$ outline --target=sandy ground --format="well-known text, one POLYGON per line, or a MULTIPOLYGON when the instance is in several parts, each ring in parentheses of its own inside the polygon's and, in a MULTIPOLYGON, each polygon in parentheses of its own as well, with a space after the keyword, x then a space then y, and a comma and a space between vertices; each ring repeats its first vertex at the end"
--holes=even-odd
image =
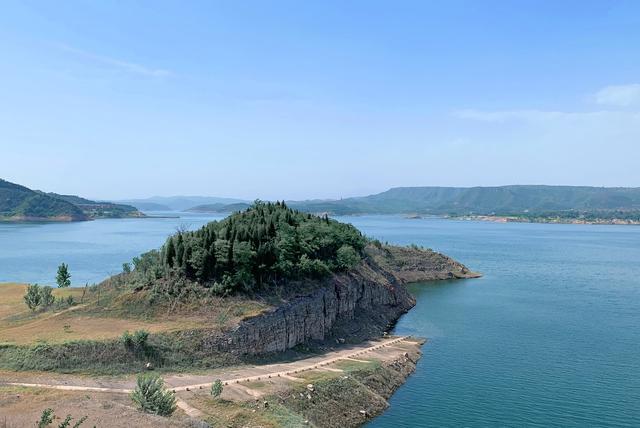
POLYGON ((399 358, 406 352, 416 350, 424 341, 405 337, 392 337, 377 341, 342 347, 326 354, 292 362, 254 366, 242 366, 194 374, 167 374, 163 376, 168 387, 177 393, 179 411, 170 418, 160 418, 137 411, 127 394, 135 387, 135 377, 102 377, 41 373, 0 371, 0 428, 33 426, 44 408, 54 408, 61 417, 71 414, 77 417, 88 415, 87 426, 132 427, 197 426, 193 423, 205 414, 197 406, 207 394, 214 379, 220 379, 225 385, 221 399, 237 402, 258 401, 262 396, 286 389, 293 383, 307 384, 314 376, 325 374, 340 374, 349 364, 369 364, 373 361, 386 361, 399 358))

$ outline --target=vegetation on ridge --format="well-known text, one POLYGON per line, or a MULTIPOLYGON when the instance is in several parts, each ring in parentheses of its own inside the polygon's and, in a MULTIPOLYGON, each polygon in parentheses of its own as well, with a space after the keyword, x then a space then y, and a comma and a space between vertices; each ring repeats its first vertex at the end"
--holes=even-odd
POLYGON ((404 187, 394 188, 378 194, 362 197, 347 198, 334 201, 305 201, 290 203, 291 207, 310 212, 326 212, 338 215, 349 214, 383 214, 414 213, 434 215, 495 215, 542 214, 552 211, 556 214, 573 215, 574 212, 602 213, 614 211, 626 213, 633 212, 640 213, 640 188, 614 188, 575 186, 514 185, 510 186, 480 187, 404 187))
POLYGON ((9 221, 58 221, 62 220, 71 221, 78 221, 102 218, 143 217, 144 215, 135 208, 130 206, 105 202, 97 202, 74 196, 35 191, 23 186, 0 179, 0 220, 9 221))
POLYGON ((193 232, 180 231, 168 239, 160 251, 151 251, 134 260, 135 269, 133 273, 143 287, 156 287, 169 284, 157 281, 167 277, 172 287, 179 286, 181 280, 190 281, 211 289, 216 293, 227 293, 240 290, 248 291, 266 284, 280 284, 292 279, 323 276, 336 271, 347 270, 361 260, 366 239, 355 227, 324 217, 320 217, 290 209, 282 202, 271 203, 258 201, 244 211, 236 213, 221 221, 214 221, 193 232))

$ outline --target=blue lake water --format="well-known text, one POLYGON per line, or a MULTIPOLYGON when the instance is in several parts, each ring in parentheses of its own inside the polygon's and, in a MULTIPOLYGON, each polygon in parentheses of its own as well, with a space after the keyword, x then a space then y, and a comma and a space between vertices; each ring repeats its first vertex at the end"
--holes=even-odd
MULTIPOLYGON (((178 228, 197 229, 208 222, 223 217, 180 213, 180 218, 109 219, 86 222, 17 224, 0 223, 0 282, 17 282, 55 285, 56 268, 63 262, 68 264, 72 275, 71 281, 74 286, 82 286, 86 283, 98 283, 111 275, 122 271, 122 264, 148 250, 160 247, 169 235, 176 232, 178 228)), ((154 215, 169 215, 176 216, 176 213, 150 213, 154 215)))
MULTIPOLYGON (((398 322, 395 333, 429 337, 416 372, 392 398, 390 409, 367 426, 372 427, 442 427, 537 426, 543 427, 640 426, 640 227, 525 224, 503 224, 425 219, 411 220, 389 216, 342 217, 370 235, 396 244, 416 243, 446 253, 485 275, 481 279, 411 285, 411 291, 417 296, 417 306, 398 322)), ((0 224, 0 281, 52 283, 58 263, 68 262, 76 283, 97 282, 120 270, 122 263, 143 251, 162 245, 167 235, 183 224, 195 229, 213 218, 193 215, 178 219, 110 220, 68 224, 18 225, 0 224)))

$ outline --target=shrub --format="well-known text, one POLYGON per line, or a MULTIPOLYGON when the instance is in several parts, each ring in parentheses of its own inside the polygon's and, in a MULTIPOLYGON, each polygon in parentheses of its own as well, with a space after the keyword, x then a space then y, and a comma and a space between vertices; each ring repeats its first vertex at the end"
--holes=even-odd
MULTIPOLYGON (((56 417, 54 413, 53 409, 49 408, 42 412, 40 420, 37 424, 37 428, 45 428, 50 426, 53 422, 56 417)), ((58 428, 70 428, 73 418, 71 415, 67 415, 65 419, 58 425, 58 428)), ((71 427, 76 428, 78 428, 87 420, 88 416, 83 416, 71 427)))
POLYGON ((138 330, 134 332, 133 337, 133 344, 136 348, 140 349, 144 349, 147 345, 147 341, 149 336, 149 332, 145 330, 138 330))
POLYGON ((328 267, 323 261, 316 259, 311 259, 306 255, 302 255, 299 262, 299 266, 300 274, 306 277, 321 277, 331 272, 328 267))
POLYGON ((54 304, 55 298, 52 293, 53 289, 49 286, 45 286, 40 289, 41 300, 40 304, 44 307, 48 307, 54 304))
POLYGON ((27 288, 26 294, 24 295, 24 299, 27 306, 33 311, 37 309, 40 304, 42 299, 42 295, 40 289, 40 287, 37 283, 32 285, 28 285, 27 288))
POLYGON ((164 382, 162 378, 155 374, 142 374, 137 377, 137 384, 136 389, 131 393, 131 398, 138 406, 143 411, 163 416, 169 416, 176 410, 176 400, 175 395, 164 387, 164 382))
POLYGON ((125 331, 122 336, 122 341, 125 348, 129 350, 134 348, 133 341, 133 337, 129 331, 125 331))
POLYGON ((53 409, 49 408, 43 411, 41 415, 40 421, 38 423, 38 428, 43 428, 48 426, 52 423, 55 416, 54 413, 53 409))
POLYGON ((145 330, 137 330, 132 334, 128 331, 124 332, 121 338, 123 344, 126 350, 133 352, 139 356, 147 353, 148 349, 148 345, 147 343, 149 335, 149 332, 145 330))
POLYGON ((219 397, 223 391, 223 385, 221 381, 222 380, 216 379, 213 383, 211 387, 211 395, 215 398, 219 397))
POLYGON ((360 257, 356 251, 352 246, 348 245, 342 245, 337 251, 337 256, 336 258, 339 269, 347 270, 356 265, 360 261, 360 257))

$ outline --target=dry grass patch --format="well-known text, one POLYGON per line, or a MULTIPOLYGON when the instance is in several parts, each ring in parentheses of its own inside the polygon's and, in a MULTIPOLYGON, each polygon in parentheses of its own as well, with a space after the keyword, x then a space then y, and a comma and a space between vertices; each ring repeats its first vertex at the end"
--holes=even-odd
POLYGON ((72 423, 87 415, 87 420, 81 427, 102 427, 125 428, 138 427, 143 428, 186 427, 190 426, 188 419, 180 411, 169 418, 161 417, 140 412, 134 406, 127 394, 64 391, 49 389, 0 386, 0 427, 4 422, 8 428, 35 426, 43 410, 49 408, 53 409, 58 418, 54 422, 54 426, 60 424, 65 416, 69 414, 75 419, 72 423))
MULTIPOLYGON (((0 343, 24 345, 42 341, 50 343, 59 343, 75 340, 104 340, 119 337, 127 330, 132 331, 144 329, 152 333, 168 332, 206 327, 230 328, 245 317, 257 315, 265 309, 266 305, 260 303, 238 299, 216 300, 213 305, 193 312, 168 314, 166 312, 150 313, 151 308, 139 307, 140 313, 128 313, 115 309, 111 306, 100 306, 99 302, 91 301, 84 305, 80 304, 63 310, 31 311, 26 307, 23 297, 28 286, 24 284, 9 283, 0 285, 0 343)), ((66 298, 71 294, 78 303, 84 292, 83 288, 54 289, 54 296, 66 298)), ((132 298, 126 294, 121 298, 132 298)))
MULTIPOLYGON (((7 322, 9 319, 23 316, 30 318, 41 315, 39 313, 33 314, 27 307, 24 300, 24 296, 27 288, 27 284, 9 283, 0 283, 0 327, 3 321, 7 322)), ((71 295, 78 302, 84 292, 84 288, 66 288, 64 289, 54 289, 53 293, 56 298, 62 297, 66 298, 71 295)))
POLYGON ((28 344, 40 341, 45 341, 49 343, 61 343, 66 341, 83 339, 92 340, 102 340, 120 337, 125 330, 133 331, 143 329, 153 333, 172 331, 196 327, 198 324, 194 322, 184 321, 146 322, 137 320, 112 318, 103 318, 79 316, 69 313, 54 317, 38 319, 15 326, 0 328, 0 343, 28 344))
POLYGON ((215 427, 249 427, 256 428, 303 427, 308 425, 304 423, 304 418, 300 415, 294 413, 278 403, 275 399, 267 401, 269 405, 265 408, 263 399, 253 402, 237 402, 220 399, 215 399, 202 393, 189 398, 188 402, 205 414, 204 419, 210 424, 215 427))

